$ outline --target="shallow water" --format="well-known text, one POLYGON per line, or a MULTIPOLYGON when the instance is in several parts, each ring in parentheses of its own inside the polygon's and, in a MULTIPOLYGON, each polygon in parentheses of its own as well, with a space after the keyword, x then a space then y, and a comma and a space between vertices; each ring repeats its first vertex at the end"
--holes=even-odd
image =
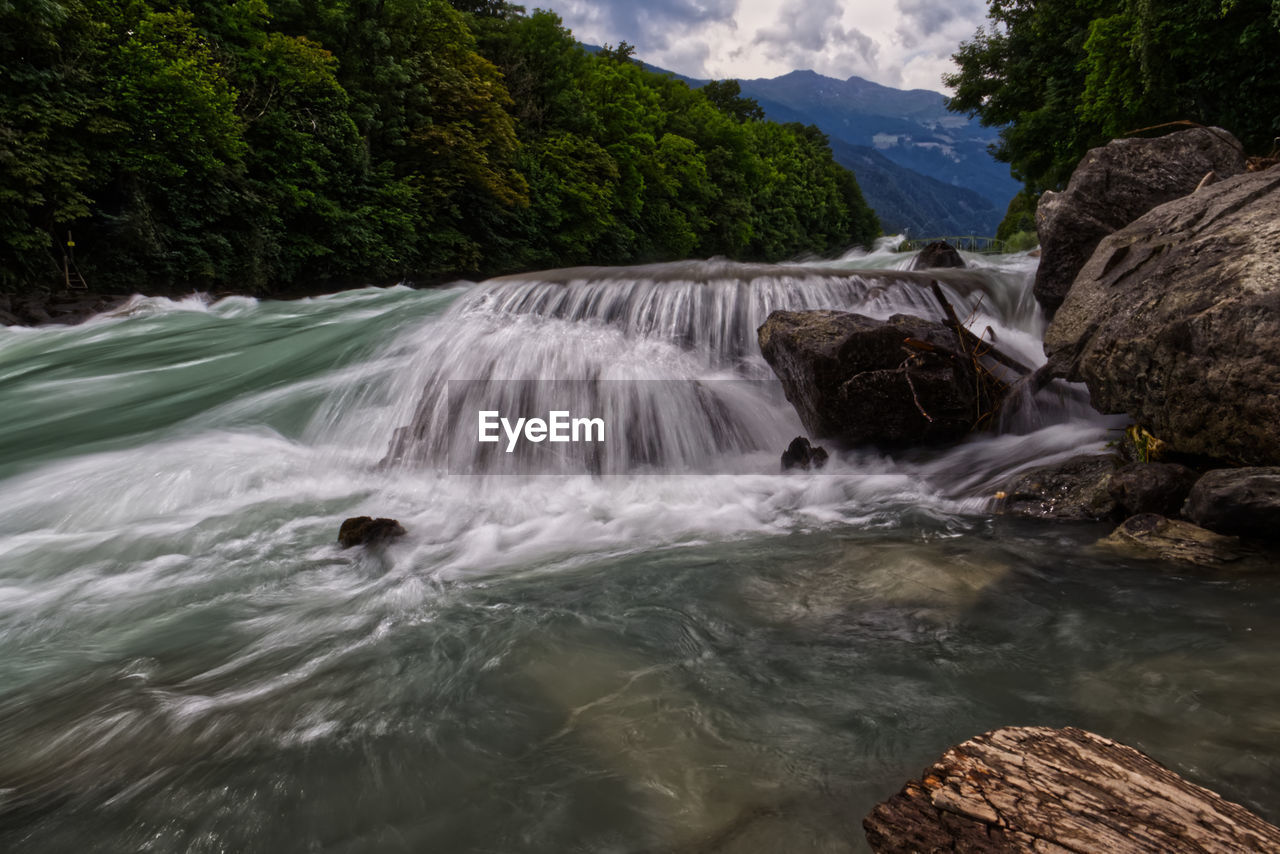
MULTIPOLYGON (((743 441, 725 445, 697 407, 672 406, 665 388, 767 377, 750 333, 774 307, 838 307, 877 315, 927 307, 909 276, 894 284, 848 271, 899 266, 902 257, 883 252, 774 270, 717 263, 555 274, 427 291, 372 289, 295 302, 143 300, 77 328, 0 331, 0 851, 864 851, 860 818, 951 744, 1001 724, 1079 725, 1130 744, 1274 821, 1279 820, 1280 688, 1269 678, 1280 658, 1280 572, 1211 573, 1118 558, 1092 546, 1106 527, 1028 524, 990 518, 987 498, 1013 470, 1104 446, 1112 429, 1071 391, 1038 399, 1015 433, 977 438, 941 453, 840 453, 823 474, 779 475, 778 452, 801 429, 793 411, 766 394, 727 402, 743 441), (452 379, 654 380, 647 405, 675 444, 640 470, 599 476, 458 476, 428 440, 387 463, 396 430, 417 421, 437 430, 435 401, 452 379), (365 513, 398 517, 410 533, 383 549, 341 551, 333 540, 342 518, 365 513), (711 474, 691 471, 699 457, 714 458, 711 474)), ((1020 359, 1038 361, 1039 322, 1026 296, 1033 261, 1016 257, 976 261, 979 271, 943 279, 950 297, 1020 359)))

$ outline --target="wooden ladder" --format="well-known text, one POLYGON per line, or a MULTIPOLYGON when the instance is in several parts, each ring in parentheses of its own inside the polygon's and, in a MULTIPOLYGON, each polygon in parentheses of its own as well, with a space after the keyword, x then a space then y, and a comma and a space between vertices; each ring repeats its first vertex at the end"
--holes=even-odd
POLYGON ((69 290, 88 290, 87 282, 74 262, 73 254, 75 243, 69 230, 67 237, 66 249, 64 253, 64 279, 65 287, 69 290))

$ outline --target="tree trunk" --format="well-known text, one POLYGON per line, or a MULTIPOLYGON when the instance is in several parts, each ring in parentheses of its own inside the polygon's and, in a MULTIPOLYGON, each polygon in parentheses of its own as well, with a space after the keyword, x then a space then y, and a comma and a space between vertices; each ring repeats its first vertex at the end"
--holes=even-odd
POLYGON ((871 849, 878 854, 904 852, 1064 852, 1126 854, 1196 854, 1280 851, 1280 829, 1212 792, 1191 783, 1132 748, 1077 728, 1013 727, 986 733, 948 750, 933 766, 871 812, 863 823, 871 849))

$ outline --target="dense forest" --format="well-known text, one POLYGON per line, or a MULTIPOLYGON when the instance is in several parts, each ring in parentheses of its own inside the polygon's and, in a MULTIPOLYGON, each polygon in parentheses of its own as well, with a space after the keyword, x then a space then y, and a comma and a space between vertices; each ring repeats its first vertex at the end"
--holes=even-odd
POLYGON ((833 162, 826 138, 813 127, 767 122, 730 80, 696 92, 681 82, 642 69, 625 46, 588 54, 555 15, 483 0, 173 0, 0 0, 0 288, 20 290, 61 285, 67 238, 74 238, 74 260, 95 290, 202 287, 260 293, 364 282, 418 281, 583 263, 622 263, 711 255, 768 260, 868 243, 880 230, 851 173, 833 162))
MULTIPOLYGON (((944 80, 956 92, 948 107, 980 117, 984 124, 1003 128, 993 154, 1011 165, 1014 177, 1025 182, 1027 193, 1013 199, 1004 231, 1025 228, 1039 192, 1063 187, 1080 158, 1091 148, 1118 137, 1177 121, 1224 127, 1242 141, 1248 153, 1266 155, 1280 137, 1280 0, 989 0, 989 26, 982 28, 954 56, 960 70, 944 80)), ((1180 128, 1167 125, 1146 133, 1166 133, 1180 128)))

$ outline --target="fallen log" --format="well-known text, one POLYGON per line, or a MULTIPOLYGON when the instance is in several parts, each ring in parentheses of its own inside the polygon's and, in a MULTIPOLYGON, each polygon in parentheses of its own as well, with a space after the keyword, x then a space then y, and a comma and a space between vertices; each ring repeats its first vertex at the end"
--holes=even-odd
POLYGON ((1013 727, 988 732, 950 749, 922 775, 873 810, 862 822, 871 848, 877 854, 923 852, 1107 852, 1111 854, 1231 854, 1248 851, 1280 851, 1280 830, 1248 810, 1188 781, 1138 751, 1095 734, 1075 728, 1013 727))

